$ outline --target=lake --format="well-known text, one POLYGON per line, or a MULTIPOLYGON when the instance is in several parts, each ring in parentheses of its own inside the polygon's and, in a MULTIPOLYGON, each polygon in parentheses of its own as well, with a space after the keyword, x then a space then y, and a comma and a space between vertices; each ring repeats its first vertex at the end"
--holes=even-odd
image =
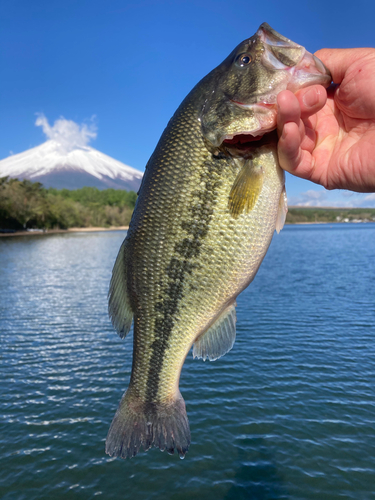
POLYGON ((105 437, 122 394, 128 384, 131 369, 132 335, 123 342, 114 332, 107 315, 107 292, 113 263, 126 232, 122 231, 0 238, 0 333, 1 341, 0 402, 0 496, 3 500, 64 499, 191 499, 217 500, 320 499, 375 499, 375 224, 353 224, 287 226, 275 237, 253 284, 237 298, 237 340, 231 352, 214 362, 195 360, 189 355, 182 371, 180 388, 187 405, 193 444, 183 460, 154 448, 128 461, 111 458, 104 454, 105 437))

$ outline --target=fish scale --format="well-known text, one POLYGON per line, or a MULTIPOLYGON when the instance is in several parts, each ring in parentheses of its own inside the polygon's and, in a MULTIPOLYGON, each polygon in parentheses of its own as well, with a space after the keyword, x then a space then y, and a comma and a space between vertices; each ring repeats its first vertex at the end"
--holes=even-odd
MULTIPOLYGON (((267 67, 267 45, 280 41, 284 42, 282 58, 298 68, 311 55, 298 45, 288 40, 292 52, 289 59, 285 53, 285 38, 275 32, 267 25, 262 25, 255 36, 239 45, 225 61, 201 81, 184 100, 169 123, 148 163, 127 236, 121 248, 114 267, 109 296, 109 311, 114 325, 121 336, 126 336, 134 316, 133 364, 130 384, 121 401, 107 436, 106 450, 111 456, 133 457, 142 446, 146 450, 152 446, 185 455, 190 443, 190 434, 185 405, 179 390, 179 381, 182 365, 194 343, 193 357, 215 360, 232 348, 235 338, 235 298, 253 279, 269 246, 275 229, 280 230, 286 213, 284 174, 278 164, 275 136, 258 144, 241 139, 237 147, 234 134, 258 134, 258 108, 246 103, 254 94, 254 81, 280 91, 283 80, 286 88, 293 79, 289 67, 275 70, 267 67), (254 61, 252 71, 245 73, 237 61, 254 61)), ((268 106, 262 115, 268 113, 266 123, 275 122, 275 111, 268 106)), ((327 75, 317 71, 321 82, 327 83, 327 75)))

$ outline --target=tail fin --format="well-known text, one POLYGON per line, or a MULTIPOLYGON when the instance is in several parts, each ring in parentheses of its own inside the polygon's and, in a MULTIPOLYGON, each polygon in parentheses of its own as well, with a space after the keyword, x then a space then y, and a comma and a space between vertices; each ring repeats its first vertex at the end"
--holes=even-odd
POLYGON ((152 446, 159 447, 161 451, 167 450, 172 455, 176 449, 182 459, 188 450, 190 442, 190 432, 185 403, 181 395, 169 404, 144 403, 132 394, 128 390, 122 398, 109 430, 106 441, 106 453, 112 456, 119 456, 124 459, 133 457, 139 452, 141 445, 146 452, 152 446))

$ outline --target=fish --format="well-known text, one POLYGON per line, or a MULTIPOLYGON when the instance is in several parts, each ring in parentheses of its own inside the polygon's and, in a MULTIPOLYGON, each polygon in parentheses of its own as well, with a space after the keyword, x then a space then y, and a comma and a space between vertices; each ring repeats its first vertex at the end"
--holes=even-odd
POLYGON ((216 360, 232 349, 236 334, 236 298, 253 280, 266 253, 274 233, 282 230, 287 210, 284 174, 277 161, 276 98, 278 93, 286 89, 293 91, 314 84, 330 85, 331 75, 320 60, 305 49, 272 29, 264 22, 253 36, 239 44, 224 61, 200 81, 183 101, 169 122, 147 164, 128 232, 114 264, 109 291, 109 314, 114 327, 122 339, 128 334, 134 321, 133 356, 130 383, 121 400, 108 432, 105 451, 112 457, 132 458, 141 450, 156 447, 171 454, 176 451, 182 459, 188 450, 191 439, 185 402, 179 390, 180 372, 191 347, 194 358, 216 360))

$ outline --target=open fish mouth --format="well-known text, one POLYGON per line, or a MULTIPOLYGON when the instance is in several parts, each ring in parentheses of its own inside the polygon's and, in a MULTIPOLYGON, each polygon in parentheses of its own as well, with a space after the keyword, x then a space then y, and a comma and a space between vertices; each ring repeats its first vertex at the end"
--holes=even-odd
POLYGON ((252 122, 253 127, 249 130, 245 125, 245 128, 232 133, 221 136, 220 141, 221 147, 225 149, 229 153, 243 156, 246 152, 251 151, 255 148, 265 144, 276 143, 277 139, 276 129, 277 109, 276 102, 272 104, 265 102, 254 104, 245 104, 232 100, 232 105, 247 110, 251 110, 255 118, 252 122))
POLYGON ((257 136, 253 136, 252 134, 241 133, 235 135, 231 138, 224 139, 222 142, 221 147, 232 156, 241 156, 245 157, 261 146, 268 145, 277 145, 278 137, 276 129, 272 130, 257 136))
POLYGON ((232 134, 228 134, 221 137, 221 148, 233 156, 245 156, 256 148, 264 145, 277 144, 278 138, 276 130, 277 110, 276 102, 272 103, 263 102, 255 104, 245 104, 232 100, 232 104, 245 110, 251 110, 256 117, 258 126, 250 130, 243 130, 232 134))

